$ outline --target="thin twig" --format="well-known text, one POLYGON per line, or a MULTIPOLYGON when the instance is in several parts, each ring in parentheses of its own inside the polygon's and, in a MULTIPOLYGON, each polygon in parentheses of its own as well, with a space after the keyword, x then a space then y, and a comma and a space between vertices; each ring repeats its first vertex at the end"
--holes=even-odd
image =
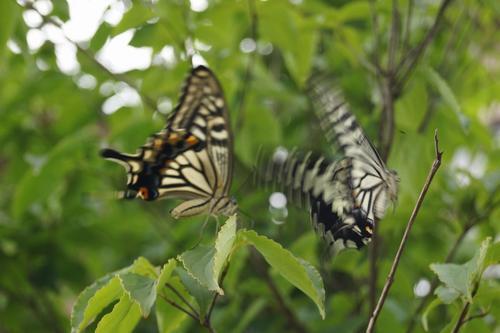
POLYGON ((184 308, 173 301, 167 298, 166 296, 159 294, 159 296, 171 305, 181 311, 185 313, 191 317, 197 322, 199 322, 199 317, 188 310, 184 309, 184 308))
POLYGON ((465 319, 464 318, 464 323, 468 322, 472 320, 482 318, 486 316, 490 313, 490 310, 485 310, 487 311, 482 311, 481 313, 469 316, 465 319))
MULTIPOLYGON (((237 95, 238 106, 237 109, 236 131, 239 131, 243 125, 244 121, 244 111, 246 99, 247 94, 253 77, 252 73, 256 54, 258 49, 254 49, 248 56, 245 72, 241 88, 237 95)), ((258 39, 258 18, 254 0, 248 0, 248 6, 250 21, 250 37, 256 44, 258 39)))
MULTIPOLYGON (((154 112, 156 109, 156 102, 150 97, 142 92, 132 81, 128 79, 125 75, 113 72, 109 69, 97 59, 94 53, 90 50, 84 48, 76 42, 71 39, 63 33, 65 39, 76 47, 78 51, 86 57, 100 69, 106 73, 109 76, 117 81, 121 81, 125 83, 132 88, 138 93, 145 105, 149 106, 154 112)), ((24 5, 24 8, 34 10, 42 17, 44 23, 48 23, 52 24, 58 28, 62 30, 62 23, 55 19, 44 15, 30 2, 26 2, 24 5)))
POLYGON ((199 315, 196 309, 183 297, 181 293, 174 288, 171 284, 167 283, 166 282, 166 287, 176 294, 176 295, 184 304, 188 306, 193 313, 198 317, 199 317, 199 315))
POLYGON ((457 333, 465 322, 465 319, 468 313, 470 306, 470 302, 466 301, 461 311, 459 318, 456 323, 452 331, 452 333, 457 333))
POLYGON ((434 38, 437 32, 446 10, 453 0, 444 0, 441 4, 433 24, 422 41, 414 48, 408 52, 406 56, 400 62, 397 68, 397 72, 400 74, 400 78, 397 83, 403 86, 416 66, 428 46, 434 38))
POLYGON ((377 318, 383 306, 392 284, 393 283, 395 274, 401 258, 401 256, 409 236, 410 231, 422 204, 431 183, 435 175, 441 164, 442 156, 443 153, 439 150, 438 138, 436 129, 434 137, 435 147, 435 159, 429 172, 426 180, 410 217, 391 267, 390 271, 376 307, 371 316, 366 332, 368 333, 373 332, 377 318))

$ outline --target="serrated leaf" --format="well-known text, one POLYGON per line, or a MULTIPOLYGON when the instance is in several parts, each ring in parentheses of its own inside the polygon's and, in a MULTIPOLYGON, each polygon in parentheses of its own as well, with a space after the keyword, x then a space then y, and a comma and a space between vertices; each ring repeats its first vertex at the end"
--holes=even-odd
POLYGON ((175 270, 179 276, 183 284, 191 295, 194 297, 198 305, 200 317, 203 318, 207 313, 215 293, 207 289, 206 286, 201 285, 195 278, 184 269, 178 266, 175 270))
POLYGON ((71 332, 79 332, 85 328, 104 308, 117 299, 119 299, 123 291, 119 279, 115 277, 114 273, 104 276, 85 289, 78 297, 73 307, 71 317, 71 332))
POLYGON ((438 276, 439 280, 444 283, 445 286, 455 290, 463 296, 470 302, 472 302, 472 295, 474 286, 479 280, 486 266, 486 262, 488 250, 491 244, 491 238, 488 238, 483 241, 480 247, 472 259, 462 265, 452 264, 431 264, 430 267, 438 276))
POLYGON ((227 261, 234 242, 236 229, 236 215, 232 215, 226 222, 219 232, 214 247, 202 245, 197 246, 195 249, 184 252, 178 258, 182 263, 187 272, 201 284, 210 290, 215 291, 222 295, 224 292, 220 287, 218 282, 223 266, 227 261))
POLYGON ((285 249, 278 243, 264 236, 258 235, 255 231, 243 230, 237 234, 251 244, 260 252, 268 263, 282 276, 293 285, 305 293, 316 305, 322 318, 325 319, 325 306, 324 308, 325 293, 322 280, 316 269, 309 264, 304 264, 302 260, 295 257, 292 253, 285 249))
POLYGON ((177 263, 175 259, 174 260, 173 258, 168 260, 168 262, 164 265, 156 282, 156 288, 157 294, 162 289, 169 280, 171 276, 173 271, 175 268, 177 263))
POLYGON ((155 280, 144 276, 129 272, 118 275, 124 289, 129 295, 131 299, 137 303, 140 307, 141 312, 144 318, 145 317, 149 316, 150 311, 156 300, 156 287, 155 280))
POLYGON ((111 332, 116 333, 125 333, 132 332, 140 319, 141 313, 139 305, 135 302, 125 293, 121 297, 119 302, 113 307, 112 311, 104 316, 99 322, 95 331, 97 333, 107 333, 111 332))
POLYGON ((209 290, 213 290, 218 291, 219 289, 217 282, 213 278, 213 261, 215 253, 215 247, 200 244, 192 250, 186 251, 180 255, 177 258, 183 265, 190 276, 197 281, 200 285, 205 287, 209 290))
POLYGON ((215 254, 213 264, 213 273, 212 277, 223 295, 223 290, 219 287, 218 282, 224 266, 227 262, 231 253, 235 239, 236 235, 236 222, 237 218, 235 213, 227 220, 218 233, 217 238, 215 244, 215 254))
POLYGON ((138 257, 138 258, 134 260, 133 264, 129 267, 128 271, 132 273, 133 273, 154 279, 155 279, 159 276, 158 275, 156 267, 151 264, 146 258, 142 257, 138 257))
POLYGON ((434 299, 426 308, 422 315, 421 322, 422 320, 422 325, 425 331, 428 331, 428 317, 431 311, 436 307, 441 304, 441 301, 438 299, 434 299))

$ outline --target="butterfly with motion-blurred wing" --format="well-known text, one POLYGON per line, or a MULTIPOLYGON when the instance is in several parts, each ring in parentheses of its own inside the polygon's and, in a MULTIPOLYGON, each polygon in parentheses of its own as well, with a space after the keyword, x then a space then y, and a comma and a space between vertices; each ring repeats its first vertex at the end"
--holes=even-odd
POLYGON ((165 128, 150 137, 146 143, 137 150, 136 154, 126 154, 110 149, 104 149, 101 153, 104 158, 117 162, 125 166, 127 170, 127 187, 121 197, 128 199, 139 198, 149 201, 165 198, 172 198, 185 200, 171 211, 171 215, 175 218, 204 214, 229 216, 237 212, 237 204, 229 195, 232 177, 233 158, 232 137, 226 104, 221 86, 212 72, 203 65, 192 70, 183 87, 179 103, 167 121, 165 128))
POLYGON ((352 114, 339 89, 331 89, 324 80, 319 82, 310 82, 309 93, 321 125, 330 144, 338 147, 344 157, 334 161, 329 161, 323 157, 315 157, 310 153, 301 156, 295 152, 287 155, 277 154, 263 167, 264 181, 272 183, 285 192, 291 201, 299 204, 306 203, 309 207, 313 225, 319 234, 327 241, 333 252, 346 248, 361 248, 371 240, 375 221, 383 217, 389 201, 396 201, 399 179, 395 171, 388 169, 352 114))

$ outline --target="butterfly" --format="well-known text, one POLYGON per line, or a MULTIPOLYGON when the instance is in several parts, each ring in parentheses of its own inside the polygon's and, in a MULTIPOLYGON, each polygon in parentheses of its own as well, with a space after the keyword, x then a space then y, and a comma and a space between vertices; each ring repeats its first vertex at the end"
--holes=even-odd
POLYGON ((317 232, 326 240, 334 253, 344 248, 361 248, 371 240, 375 221, 383 217, 389 201, 396 201, 399 179, 395 171, 387 169, 375 148, 364 133, 351 112, 339 89, 332 89, 323 82, 312 81, 309 86, 309 93, 321 125, 330 144, 338 147, 342 157, 333 161, 321 156, 317 156, 311 153, 301 154, 296 152, 275 154, 262 169, 264 181, 273 184, 283 191, 291 201, 300 205, 308 205, 312 223, 317 232))
POLYGON ((149 137, 146 143, 138 149, 135 154, 125 154, 112 149, 103 149, 100 154, 105 158, 123 165, 127 171, 127 186, 121 197, 128 199, 138 198, 148 201, 169 198, 185 200, 171 211, 172 217, 177 218, 202 214, 231 216, 237 211, 237 203, 229 194, 232 179, 233 163, 233 143, 227 107, 221 86, 212 71, 203 66, 198 66, 191 71, 182 88, 180 100, 161 131, 149 137))

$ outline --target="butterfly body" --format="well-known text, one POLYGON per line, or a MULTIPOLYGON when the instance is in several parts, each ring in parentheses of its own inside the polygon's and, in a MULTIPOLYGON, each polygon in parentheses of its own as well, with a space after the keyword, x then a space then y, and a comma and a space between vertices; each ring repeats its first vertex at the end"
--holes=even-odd
POLYGON ((138 198, 149 201, 165 198, 173 198, 186 200, 171 211, 171 215, 176 218, 200 214, 221 215, 232 215, 238 209, 235 201, 229 197, 232 173, 232 138, 228 118, 228 113, 220 84, 209 69, 202 66, 194 68, 187 80, 182 92, 179 104, 169 118, 164 129, 150 137, 146 143, 138 149, 137 154, 124 154, 111 149, 103 149, 102 156, 126 166, 128 173, 127 188, 123 197, 129 199, 138 198))

